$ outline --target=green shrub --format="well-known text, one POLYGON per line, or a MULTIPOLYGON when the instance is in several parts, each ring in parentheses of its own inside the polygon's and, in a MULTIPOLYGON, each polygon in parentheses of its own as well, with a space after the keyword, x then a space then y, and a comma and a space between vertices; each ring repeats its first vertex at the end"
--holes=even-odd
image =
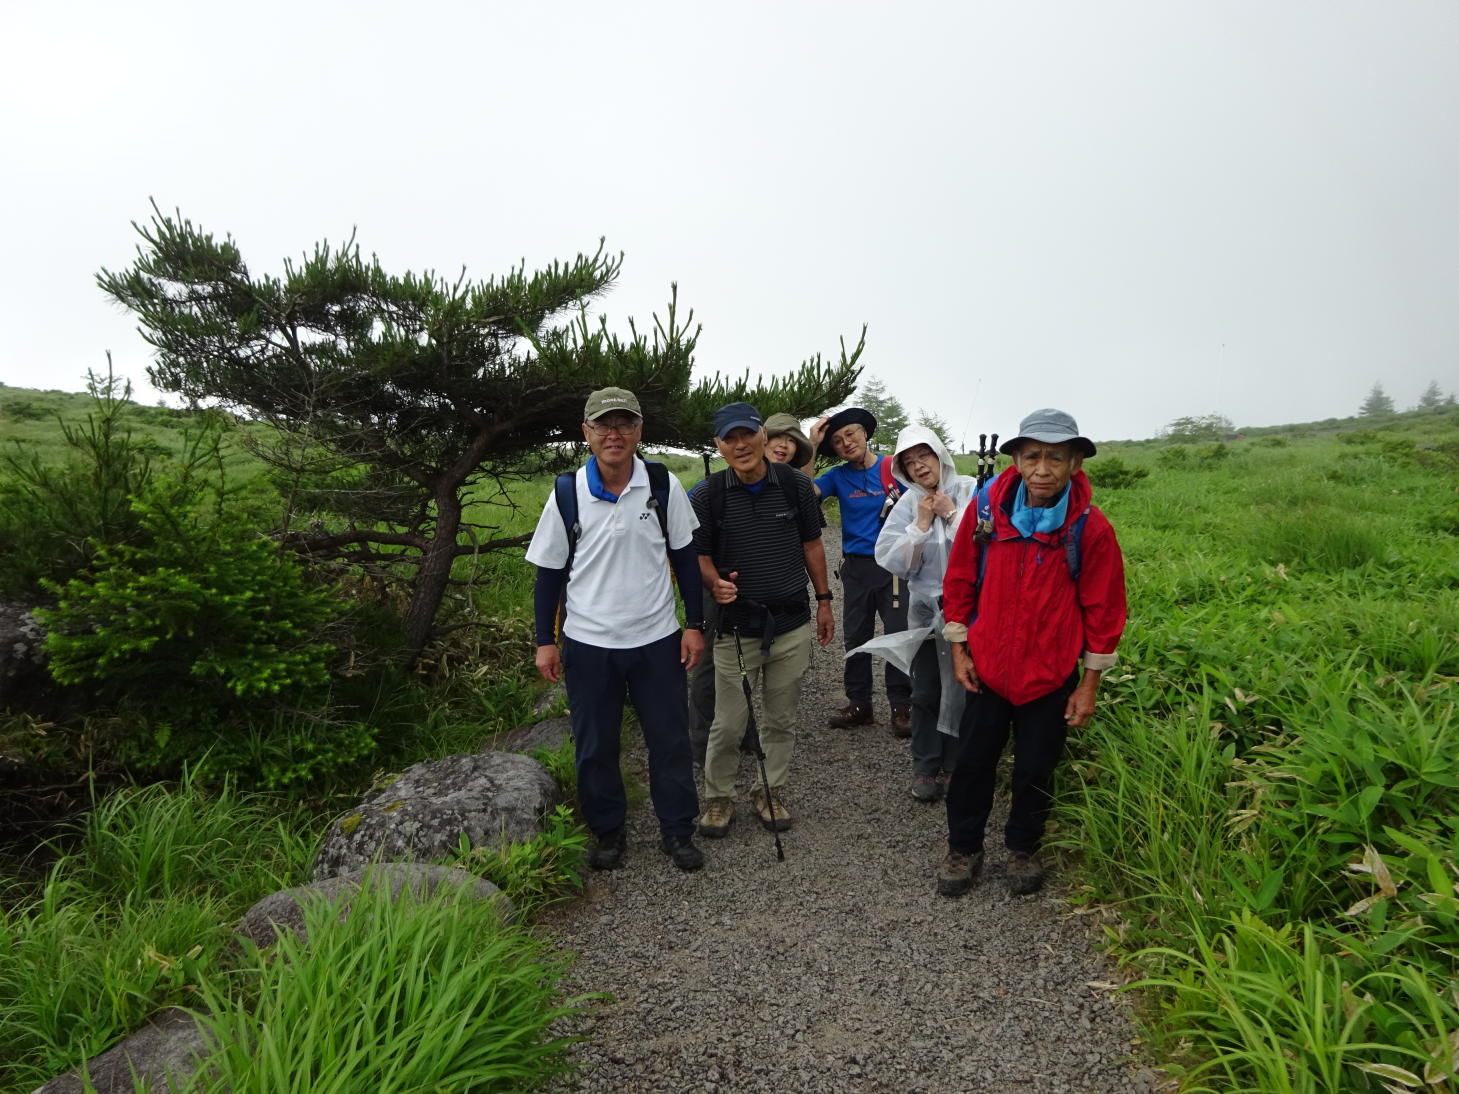
POLYGON ((188 707, 217 702, 226 695, 247 698, 304 690, 324 684, 330 647, 317 641, 315 633, 336 611, 330 592, 309 585, 296 562, 270 541, 254 537, 244 521, 223 510, 200 516, 171 509, 165 501, 136 501, 144 543, 102 547, 93 566, 64 584, 48 586, 60 598, 56 607, 37 613, 49 632, 50 673, 61 683, 102 682, 122 694, 147 696, 152 702, 165 692, 189 700, 188 707))
POLYGON ((1174 445, 1162 449, 1157 458, 1158 463, 1163 467, 1170 468, 1183 468, 1189 466, 1191 459, 1188 447, 1181 445, 1174 445))
POLYGON ((35 421, 44 420, 48 415, 47 409, 37 406, 31 400, 17 399, 0 404, 0 416, 17 421, 35 421))
POLYGON ((1085 464, 1084 469, 1092 484, 1103 489, 1120 489, 1130 487, 1150 474, 1149 469, 1128 465, 1117 456, 1111 455, 1092 463, 1085 464))

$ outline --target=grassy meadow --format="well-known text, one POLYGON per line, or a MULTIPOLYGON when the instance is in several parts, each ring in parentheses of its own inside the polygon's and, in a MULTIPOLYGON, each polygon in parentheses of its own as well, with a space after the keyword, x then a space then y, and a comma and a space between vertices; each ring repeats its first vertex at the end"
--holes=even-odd
MULTIPOLYGON (((1131 614, 1118 668, 1107 675, 1094 723, 1072 735, 1053 836, 1078 904, 1102 922, 1110 952, 1123 969, 1148 1053, 1183 1092, 1459 1092, 1459 414, 1400 415, 1373 428, 1267 430, 1227 443, 1110 442, 1087 467, 1125 550, 1131 614)), ((376 672, 335 679, 343 695, 371 687, 358 754, 322 783, 238 791, 224 781, 189 778, 129 789, 102 801, 51 847, 50 860, 0 880, 0 1092, 23 1091, 100 1050, 165 1004, 209 1005, 221 1030, 268 1039, 270 1059, 299 1063, 299 1075, 341 1075, 336 1089, 523 1089, 553 1073, 559 1061, 544 1024, 563 1002, 552 993, 561 961, 537 945, 525 923, 502 925, 449 906, 357 917, 322 942, 328 962, 288 950, 271 960, 227 947, 230 924, 260 894, 302 881, 327 818, 377 776, 419 760, 477 747, 487 732, 520 723, 538 689, 531 669, 530 572, 516 553, 461 563, 454 597, 477 619, 430 650, 423 684, 376 672), (400 1034, 383 1054, 362 1054, 310 1020, 341 990, 327 966, 363 952, 352 983, 385 983, 398 966, 412 985, 408 1010, 387 1018, 400 1034), (520 1055, 497 1060, 484 1039, 442 1044, 437 1014, 464 1010, 522 1031, 520 1055), (492 1018, 459 970, 466 958, 502 972, 501 1007, 492 1018)), ((570 889, 582 831, 564 816, 537 848, 495 857, 463 850, 462 865, 500 880, 527 910, 570 889)), ((84 398, 0 387, 0 443, 15 438, 41 461, 67 458, 50 414, 85 415, 84 398)), ((478 499, 472 516, 507 533, 530 531, 551 484, 521 484, 509 508, 478 499)), ((183 414, 135 406, 128 421, 162 451, 180 451, 183 414)), ((245 1075, 247 1060, 229 1060, 234 1089, 321 1089, 281 1071, 245 1075)), ((39 748, 36 725, 14 711, 0 723, 0 754, 39 748)), ((262 468, 238 454, 229 476, 247 497, 268 495, 262 468)), ((667 458, 686 486, 704 472, 696 456, 667 458)), ((261 727, 258 749, 285 747, 290 737, 261 727)), ((79 735, 105 761, 104 725, 79 735)))

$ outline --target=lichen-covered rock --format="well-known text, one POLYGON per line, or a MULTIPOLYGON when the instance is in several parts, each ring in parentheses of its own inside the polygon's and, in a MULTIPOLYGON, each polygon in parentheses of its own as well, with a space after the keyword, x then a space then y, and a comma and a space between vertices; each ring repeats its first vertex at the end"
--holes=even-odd
POLYGON ((354 896, 368 879, 378 884, 388 884, 392 896, 398 898, 406 889, 420 897, 443 887, 469 890, 477 899, 493 902, 503 920, 513 913, 512 901, 492 883, 462 870, 432 864, 387 862, 275 893, 261 899, 245 913, 236 929, 236 934, 249 939, 261 947, 271 946, 279 933, 292 932, 306 942, 305 907, 312 901, 339 903, 342 919, 348 916, 354 896))
POLYGON ((198 1060, 210 1053, 212 1041, 199 1025, 195 1015, 180 1008, 171 1008, 153 1017, 146 1025, 105 1052, 91 1059, 84 1068, 91 1085, 85 1085, 80 1077, 80 1069, 56 1076, 35 1090, 32 1094, 82 1094, 86 1090, 98 1094, 132 1094, 139 1087, 134 1078, 145 1080, 147 1090, 161 1094, 182 1089, 199 1068, 198 1060))
POLYGON ((499 845, 530 840, 542 832, 542 819, 558 804, 560 792, 556 782, 540 763, 525 755, 503 752, 453 756, 414 765, 378 793, 333 823, 313 867, 312 878, 317 881, 363 867, 375 861, 430 861, 446 857, 458 848, 463 833, 472 846, 499 845))
POLYGON ((496 750, 524 753, 529 753, 538 749, 555 750, 572 736, 571 718, 559 716, 509 730, 496 739, 493 745, 496 750))

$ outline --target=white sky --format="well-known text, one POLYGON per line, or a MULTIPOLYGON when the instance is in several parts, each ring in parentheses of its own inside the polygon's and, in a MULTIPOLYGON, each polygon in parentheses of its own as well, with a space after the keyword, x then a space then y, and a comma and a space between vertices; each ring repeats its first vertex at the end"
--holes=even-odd
POLYGON ((1405 408, 1431 379, 1459 391, 1459 5, 1450 0, 915 3, 419 3, 8 3, 0 20, 0 201, 9 214, 0 284, 0 381, 75 391, 111 349, 119 370, 141 383, 150 357, 131 320, 93 285, 96 270, 129 263, 150 196, 218 235, 232 234, 255 272, 350 232, 392 272, 421 267, 486 277, 525 258, 531 267, 606 243, 627 253, 621 281, 601 307, 616 322, 662 310, 672 280, 705 327, 697 360, 703 372, 781 372, 870 325, 865 363, 911 411, 926 406, 961 433, 1011 432, 1025 411, 1050 404, 1070 410, 1095 439, 1151 436, 1174 416, 1217 413, 1250 426, 1353 414, 1375 379, 1405 408))

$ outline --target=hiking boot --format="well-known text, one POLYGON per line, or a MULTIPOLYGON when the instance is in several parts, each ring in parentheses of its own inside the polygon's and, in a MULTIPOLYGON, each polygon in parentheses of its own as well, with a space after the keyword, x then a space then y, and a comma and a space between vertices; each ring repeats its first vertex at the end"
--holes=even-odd
POLYGON ((626 836, 623 828, 619 827, 610 831, 596 835, 591 842, 586 855, 587 865, 594 870, 608 870, 621 868, 626 847, 626 836))
POLYGON ((861 705, 854 703, 849 703, 831 715, 827 722, 831 728, 846 729, 861 725, 873 723, 873 712, 870 705, 861 705))
POLYGON ((929 803, 937 801, 941 796, 943 787, 935 777, 919 774, 914 776, 911 788, 911 794, 917 801, 929 803))
POLYGON ((1041 863, 1031 854, 1019 852, 1010 852, 1006 867, 1009 892, 1015 895, 1024 895, 1036 892, 1043 886, 1045 871, 1041 863))
POLYGON ((698 834, 706 838, 723 838, 728 832, 734 816, 734 801, 728 797, 709 798, 704 804, 704 810, 698 820, 698 834))
POLYGON ((673 836, 664 834, 661 838, 661 848, 671 859, 675 867, 683 871, 690 872, 699 870, 704 864, 704 856, 692 841, 692 837, 685 835, 673 836))
POLYGON ((937 890, 940 895, 951 897, 961 896, 971 888, 974 879, 981 870, 985 856, 982 851, 969 854, 949 850, 941 862, 937 875, 937 890))
POLYGON ((905 707, 897 707, 892 709, 891 726, 891 732, 894 737, 901 739, 909 738, 912 733, 910 709, 905 707))
POLYGON ((786 831, 792 827, 793 819, 791 813, 785 805, 779 788, 772 789, 768 796, 763 788, 758 788, 753 792, 752 803, 759 817, 762 826, 771 831, 786 831))

